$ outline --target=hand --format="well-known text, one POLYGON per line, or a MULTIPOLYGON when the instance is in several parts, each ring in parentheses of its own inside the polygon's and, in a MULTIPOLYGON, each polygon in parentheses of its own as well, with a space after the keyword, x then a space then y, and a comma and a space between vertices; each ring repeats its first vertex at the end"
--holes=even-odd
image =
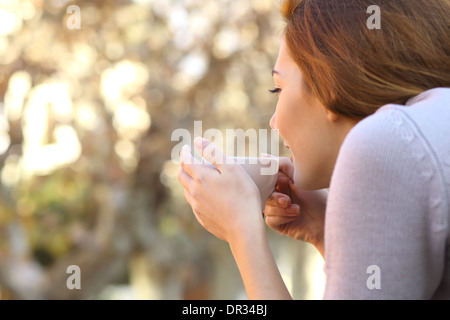
POLYGON ((208 141, 198 137, 195 141, 196 148, 202 156, 216 167, 216 169, 203 164, 192 156, 189 146, 184 146, 180 154, 181 161, 178 173, 178 178, 184 189, 185 198, 191 206, 198 221, 204 228, 217 237, 228 242, 234 238, 244 235, 250 236, 254 230, 264 230, 264 221, 261 217, 261 202, 258 188, 246 171, 232 160, 227 158, 225 154, 208 141))
POLYGON ((282 234, 286 235, 295 239, 305 241, 313 244, 321 251, 323 243, 325 212, 328 193, 326 190, 310 191, 301 190, 293 183, 294 166, 288 158, 282 157, 279 162, 280 166, 277 181, 277 185, 276 190, 267 201, 264 211, 267 225, 282 234))

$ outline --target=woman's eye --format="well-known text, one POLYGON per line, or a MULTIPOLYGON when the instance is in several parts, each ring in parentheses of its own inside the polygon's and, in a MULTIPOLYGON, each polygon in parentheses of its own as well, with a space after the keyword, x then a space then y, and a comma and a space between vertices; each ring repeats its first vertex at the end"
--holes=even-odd
POLYGON ((281 92, 281 89, 280 88, 276 88, 268 91, 272 93, 274 94, 277 94, 281 92))

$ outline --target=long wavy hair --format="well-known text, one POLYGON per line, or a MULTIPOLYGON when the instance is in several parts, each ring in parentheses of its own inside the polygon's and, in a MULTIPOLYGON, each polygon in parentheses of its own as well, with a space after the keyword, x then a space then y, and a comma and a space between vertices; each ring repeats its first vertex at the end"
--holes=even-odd
POLYGON ((450 87, 450 0, 286 0, 281 3, 281 13, 286 23, 284 33, 291 56, 303 74, 305 81, 311 92, 317 96, 325 107, 338 114, 357 119, 361 119, 373 113, 380 107, 388 103, 405 104, 407 100, 429 89, 437 87, 450 87), (381 29, 369 29, 367 23, 371 15, 367 9, 372 5, 380 7, 381 29))

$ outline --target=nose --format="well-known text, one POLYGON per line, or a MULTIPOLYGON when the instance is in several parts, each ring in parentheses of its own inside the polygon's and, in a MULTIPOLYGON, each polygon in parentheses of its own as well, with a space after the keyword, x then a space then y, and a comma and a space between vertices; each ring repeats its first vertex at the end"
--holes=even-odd
POLYGON ((269 124, 272 129, 273 130, 278 133, 279 131, 276 125, 276 112, 274 112, 273 116, 272 116, 269 124))

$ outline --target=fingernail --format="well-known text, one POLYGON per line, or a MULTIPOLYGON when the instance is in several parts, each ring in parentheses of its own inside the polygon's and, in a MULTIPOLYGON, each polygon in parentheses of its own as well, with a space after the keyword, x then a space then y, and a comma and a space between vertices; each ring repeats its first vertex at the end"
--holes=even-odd
POLYGON ((296 206, 294 207, 290 207, 286 209, 287 212, 293 214, 298 214, 300 210, 300 208, 296 206))
POLYGON ((286 198, 280 198, 278 201, 279 204, 283 206, 287 206, 288 205, 288 201, 290 201, 286 198))
POLYGON ((205 148, 209 143, 209 141, 201 137, 196 137, 194 141, 195 145, 199 148, 205 148))

